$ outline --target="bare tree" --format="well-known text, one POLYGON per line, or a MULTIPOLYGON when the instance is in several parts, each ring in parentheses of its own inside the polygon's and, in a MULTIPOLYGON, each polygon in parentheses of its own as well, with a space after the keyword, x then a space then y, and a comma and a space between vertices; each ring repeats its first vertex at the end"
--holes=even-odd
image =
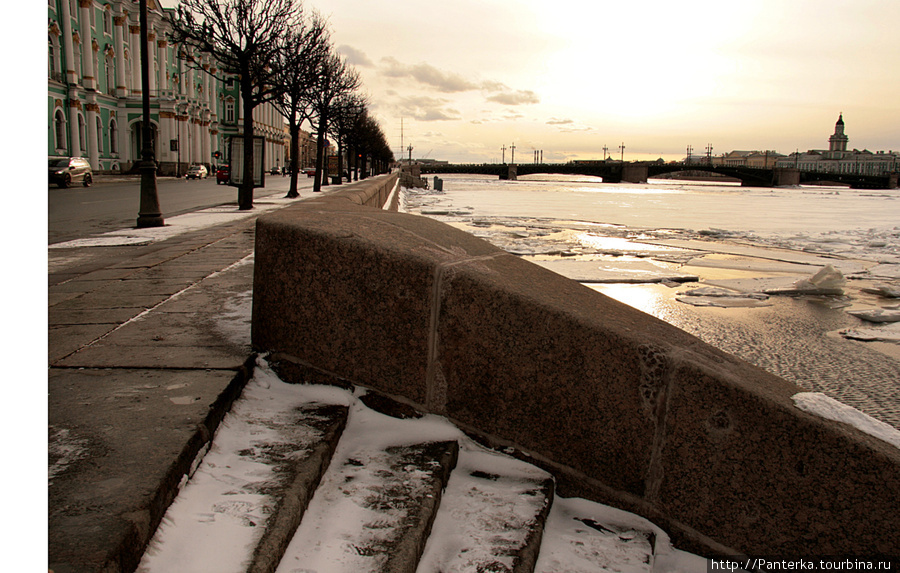
POLYGON ((291 177, 287 198, 300 197, 297 189, 300 164, 299 151, 300 128, 303 122, 310 119, 312 111, 313 90, 318 86, 318 75, 331 49, 330 39, 325 20, 315 11, 312 16, 294 29, 288 38, 286 48, 282 55, 283 61, 279 64, 276 82, 282 89, 282 96, 272 101, 276 108, 288 121, 291 141, 290 173, 291 177))
POLYGON ((360 87, 361 83, 358 72, 347 64, 345 60, 336 54, 332 52, 324 61, 319 71, 319 80, 317 86, 312 92, 312 98, 310 102, 313 113, 312 121, 316 129, 317 136, 316 175, 313 192, 321 192, 322 180, 327 174, 323 168, 325 142, 335 100, 341 95, 351 93, 360 87))
POLYGON ((390 165, 394 160, 394 155, 380 126, 373 118, 366 113, 361 118, 354 135, 358 148, 357 153, 360 157, 363 164, 363 178, 371 174, 379 174, 387 171, 390 165), (370 158, 372 165, 367 165, 370 158))
POLYGON ((176 10, 168 16, 172 29, 172 41, 194 48, 213 57, 225 73, 237 75, 243 104, 243 176, 238 195, 239 210, 248 210, 253 208, 253 111, 255 107, 279 96, 282 88, 274 81, 279 70, 273 64, 284 60, 283 53, 292 29, 302 21, 302 8, 299 0, 181 0, 176 10))
POLYGON ((366 97, 360 94, 351 92, 340 95, 333 101, 329 131, 334 138, 338 148, 338 162, 339 180, 342 181, 344 170, 343 161, 344 151, 350 147, 350 142, 353 132, 361 116, 365 113, 368 102, 366 97))

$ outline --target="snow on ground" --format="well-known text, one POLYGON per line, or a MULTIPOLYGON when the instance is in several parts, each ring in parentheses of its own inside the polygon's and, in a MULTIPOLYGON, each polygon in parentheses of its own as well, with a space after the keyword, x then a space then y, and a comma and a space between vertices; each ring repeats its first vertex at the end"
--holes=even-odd
POLYGON ((48 459, 49 463, 48 478, 48 486, 52 484, 55 477, 63 472, 67 467, 88 455, 88 443, 86 439, 73 436, 70 430, 66 428, 60 428, 50 425, 48 429, 50 436, 48 443, 48 459))
POLYGON ((189 232, 235 221, 287 206, 297 200, 274 197, 255 199, 253 210, 239 211, 235 205, 223 205, 166 218, 164 226, 160 227, 122 229, 109 232, 93 237, 72 240, 49 245, 48 249, 61 249, 83 247, 100 247, 145 245, 160 241, 189 232))
POLYGON ((900 449, 900 430, 873 418, 853 408, 831 398, 822 393, 814 392, 803 392, 793 396, 794 404, 801 410, 817 415, 821 417, 850 425, 866 433, 884 441, 900 449))

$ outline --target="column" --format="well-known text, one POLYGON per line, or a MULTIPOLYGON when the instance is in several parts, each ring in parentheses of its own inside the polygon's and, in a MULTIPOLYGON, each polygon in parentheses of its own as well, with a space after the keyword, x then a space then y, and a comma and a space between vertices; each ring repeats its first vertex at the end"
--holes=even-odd
POLYGON ((149 83, 149 89, 152 97, 158 97, 157 88, 156 57, 156 50, 152 48, 156 47, 156 35, 154 31, 148 31, 148 47, 149 83))
POLYGON ((117 14, 114 18, 114 36, 116 57, 116 68, 115 73, 116 89, 115 93, 117 97, 127 97, 128 91, 125 75, 126 66, 125 61, 125 52, 124 41, 126 16, 117 14))
POLYGON ((131 94, 134 96, 140 96, 142 92, 141 81, 141 67, 140 63, 141 59, 140 30, 140 25, 129 25, 130 38, 131 76, 131 94))
POLYGON ((173 111, 160 109, 159 114, 159 140, 158 144, 159 150, 159 156, 158 158, 161 163, 175 161, 170 146, 171 139, 175 139, 173 126, 175 114, 173 111))
POLYGON ((159 90, 168 90, 169 87, 167 75, 168 67, 168 57, 167 40, 158 40, 157 43, 158 56, 157 56, 160 63, 159 86, 159 90))
POLYGON ((116 117, 116 121, 118 132, 118 156, 121 169, 126 169, 128 166, 123 164, 130 161, 130 144, 131 146, 128 122, 128 117, 126 103, 126 99, 123 97, 118 100, 116 117))
MULTIPOLYGON (((226 151, 218 145, 218 125, 216 121, 211 121, 210 126, 209 133, 210 147, 212 151, 219 151, 222 155, 226 151)), ((217 160, 216 159, 216 163, 225 163, 224 155, 217 160)))
POLYGON ((62 62, 68 84, 73 85, 77 83, 77 75, 75 65, 74 55, 73 32, 71 24, 71 13, 69 1, 64 1, 60 3, 62 7, 62 35, 63 41, 61 47, 63 49, 64 59, 62 62))
POLYGON ((95 92, 88 92, 86 96, 85 112, 86 130, 88 157, 92 169, 100 170, 98 140, 97 123, 97 119, 99 112, 99 106, 96 102, 96 97, 95 92))
POLYGON ((178 141, 178 151, 176 155, 176 160, 179 164, 179 173, 176 175, 180 176, 185 170, 183 164, 189 162, 188 159, 187 146, 188 142, 186 130, 184 128, 188 116, 177 113, 175 118, 176 138, 178 141))
POLYGON ((180 49, 183 53, 183 56, 179 59, 180 70, 181 92, 185 99, 189 99, 192 95, 191 90, 191 86, 193 78, 193 74, 190 63, 190 55, 186 46, 181 46, 180 49))
POLYGON ((91 29, 91 11, 93 8, 93 0, 79 0, 80 12, 80 30, 82 49, 83 80, 85 89, 96 90, 97 84, 94 71, 91 29))
POLYGON ((210 77, 209 73, 210 67, 207 56, 204 56, 202 66, 204 72, 201 72, 202 80, 202 92, 200 95, 200 106, 209 109, 209 96, 211 85, 210 77))
POLYGON ((69 132, 71 145, 69 151, 72 156, 77 156, 81 155, 81 144, 78 123, 78 112, 82 109, 82 105, 75 92, 74 89, 70 89, 68 102, 69 108, 69 132))
POLYGON ((209 88, 207 93, 208 103, 211 112, 215 117, 217 114, 217 101, 218 81, 216 75, 217 70, 214 66, 210 68, 209 88))
POLYGON ((192 143, 192 163, 204 163, 205 160, 202 155, 201 150, 201 139, 200 128, 201 120, 197 115, 198 111, 196 108, 191 119, 192 143))
POLYGON ((201 162, 206 165, 209 166, 212 162, 209 133, 209 111, 205 109, 202 113, 201 120, 199 126, 200 152, 201 162))

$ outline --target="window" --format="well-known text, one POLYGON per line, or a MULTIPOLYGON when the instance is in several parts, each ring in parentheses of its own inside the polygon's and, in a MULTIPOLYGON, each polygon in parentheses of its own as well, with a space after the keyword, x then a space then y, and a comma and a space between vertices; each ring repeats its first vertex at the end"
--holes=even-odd
POLYGON ((107 4, 107 9, 103 13, 103 31, 105 35, 112 35, 112 20, 111 11, 109 10, 107 4))
POLYGON ((57 70, 56 62, 57 58, 55 43, 54 38, 51 34, 48 38, 48 70, 50 79, 55 79, 55 74, 57 70))
POLYGON ((55 135, 56 137, 55 146, 58 151, 64 150, 66 146, 65 117, 61 109, 57 108, 55 115, 55 135))
POLYGON ((77 74, 77 79, 76 81, 80 82, 83 75, 82 45, 79 43, 74 45, 75 59, 75 63, 77 74))
POLYGON ((110 154, 118 154, 117 135, 117 124, 115 118, 110 118, 109 135, 109 148, 110 154))
POLYGON ((86 151, 86 145, 85 124, 83 116, 80 114, 78 114, 78 131, 80 143, 80 149, 82 153, 86 151))
POLYGON ((98 154, 101 155, 103 154, 103 132, 102 123, 100 117, 96 117, 97 141, 98 154))
POLYGON ((235 123, 235 104, 234 99, 229 97, 225 102, 225 122, 230 123, 235 123))

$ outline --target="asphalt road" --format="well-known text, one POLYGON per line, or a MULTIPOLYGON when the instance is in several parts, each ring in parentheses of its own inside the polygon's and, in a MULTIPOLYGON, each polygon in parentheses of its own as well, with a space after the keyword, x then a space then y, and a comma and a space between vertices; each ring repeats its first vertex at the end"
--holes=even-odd
MULTIPOLYGON (((86 237, 113 230, 134 227, 140 206, 140 183, 138 177, 128 180, 120 177, 113 181, 104 182, 99 176, 92 187, 87 188, 77 185, 67 189, 50 186, 48 190, 48 244, 86 237)), ((217 205, 237 203, 237 189, 226 185, 217 185, 215 179, 195 180, 160 178, 157 185, 160 208, 164 218, 217 205)), ((287 192, 290 178, 278 176, 266 176, 266 187, 255 190, 254 196, 258 198, 287 192)), ((311 187, 312 179, 302 176, 298 179, 300 192, 311 187)))

